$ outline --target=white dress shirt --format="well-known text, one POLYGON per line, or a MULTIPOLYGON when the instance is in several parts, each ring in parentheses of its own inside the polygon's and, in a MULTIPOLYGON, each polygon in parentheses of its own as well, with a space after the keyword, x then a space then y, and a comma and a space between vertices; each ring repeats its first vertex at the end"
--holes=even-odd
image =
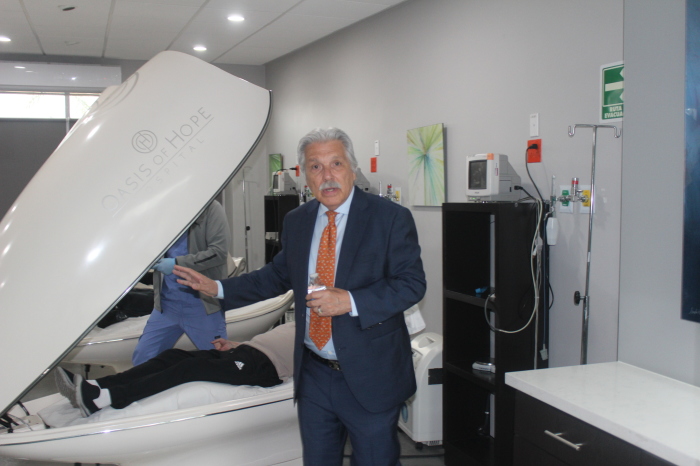
MULTIPOLYGON (((309 258, 308 271, 309 276, 315 272, 319 245, 322 234, 325 227, 328 223, 328 217, 326 213, 329 209, 320 203, 313 234, 309 258)), ((351 203, 354 196, 354 188, 344 203, 335 210, 337 214, 335 218, 337 230, 336 238, 335 259, 336 269, 344 235, 351 203)), ((324 358, 335 360, 337 359, 332 336, 325 346, 320 351, 315 345, 309 337, 310 308, 306 308, 305 344, 307 348, 324 358)), ((351 305, 351 310, 350 315, 354 317, 358 317, 358 314, 352 294, 348 292, 350 297, 351 305)), ((223 299, 223 287, 220 281, 217 280, 218 294, 214 297, 218 299, 223 299)))
MULTIPOLYGON (((319 207, 313 234, 309 258, 308 269, 309 275, 315 273, 319 246, 323 231, 328 223, 328 217, 326 213, 329 209, 322 204, 319 207)), ((351 203, 354 196, 354 188, 345 202, 336 209, 335 221, 337 229, 335 253, 335 266, 337 271, 337 266, 351 203)), ((325 359, 337 360, 332 336, 323 348, 319 350, 309 337, 310 310, 307 306, 306 311, 306 317, 305 344, 307 348, 325 359)), ((352 295, 349 292, 352 309, 350 313, 351 316, 357 316, 358 314, 352 295)))

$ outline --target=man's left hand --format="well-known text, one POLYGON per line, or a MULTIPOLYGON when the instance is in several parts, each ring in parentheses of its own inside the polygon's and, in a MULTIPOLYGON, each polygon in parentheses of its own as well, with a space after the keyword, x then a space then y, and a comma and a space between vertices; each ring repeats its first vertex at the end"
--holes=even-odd
POLYGON ((311 311, 323 316, 335 316, 345 314, 351 312, 352 308, 349 292, 345 290, 336 288, 328 288, 321 291, 314 291, 306 296, 307 304, 311 311))
POLYGON ((188 286, 196 291, 199 291, 209 296, 217 296, 218 292, 218 286, 216 282, 200 273, 189 268, 175 265, 173 271, 174 274, 179 277, 177 283, 188 286))

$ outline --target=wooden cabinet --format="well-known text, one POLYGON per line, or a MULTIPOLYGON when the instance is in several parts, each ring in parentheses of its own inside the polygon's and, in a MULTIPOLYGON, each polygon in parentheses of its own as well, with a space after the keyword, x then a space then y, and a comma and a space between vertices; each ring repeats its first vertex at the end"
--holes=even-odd
MULTIPOLYGON (((546 367, 539 351, 545 338, 546 306, 539 299, 538 314, 533 318, 535 290, 532 274, 537 272, 537 266, 533 266, 533 241, 537 224, 537 209, 535 203, 495 202, 491 203, 443 203, 443 361, 444 373, 443 396, 443 425, 446 466, 480 465, 512 465, 514 422, 514 390, 504 384, 504 372, 546 367), (471 367, 477 361, 495 363, 496 373, 475 370, 471 367), (516 333, 493 332, 492 327, 516 333)), ((540 286, 539 295, 546 295, 543 281, 540 286)))
POLYGON ((670 463, 538 400, 521 392, 516 393, 516 403, 514 455, 514 466, 542 465, 601 466, 637 465, 650 466, 668 466, 670 463))

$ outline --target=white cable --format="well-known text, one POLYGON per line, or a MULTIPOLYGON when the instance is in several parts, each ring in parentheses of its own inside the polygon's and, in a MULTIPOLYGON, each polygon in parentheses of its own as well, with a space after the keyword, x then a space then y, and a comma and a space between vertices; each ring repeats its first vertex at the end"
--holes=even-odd
MULTIPOLYGON (((530 324, 535 316, 538 316, 539 298, 539 275, 540 271, 539 262, 539 254, 537 251, 537 238, 539 233, 541 222, 542 201, 539 199, 534 199, 537 203, 537 220, 534 237, 532 243, 530 262, 534 291, 534 304, 532 312, 528 321, 523 327, 517 330, 510 331, 499 329, 492 325, 488 318, 488 303, 496 293, 489 295, 485 301, 484 308, 484 313, 487 324, 492 331, 510 334, 518 333, 526 329, 530 324), (532 251, 535 251, 537 267, 535 268, 532 258, 532 251)), ((537 351, 535 351, 535 368, 536 366, 537 351)), ((535 337, 537 340, 537 328, 535 337)))

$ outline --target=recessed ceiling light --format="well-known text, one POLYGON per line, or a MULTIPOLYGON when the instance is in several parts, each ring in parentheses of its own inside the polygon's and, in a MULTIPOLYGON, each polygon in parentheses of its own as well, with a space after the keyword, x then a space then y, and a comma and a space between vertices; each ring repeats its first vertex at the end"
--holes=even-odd
POLYGON ((4 36, 0 36, 0 42, 9 42, 12 40, 8 37, 4 36))
POLYGON ((18 65, 13 68, 18 69, 23 69, 27 68, 24 66, 20 66, 18 65))
POLYGON ((226 18, 230 21, 235 22, 241 22, 245 20, 245 19, 242 15, 236 14, 232 15, 231 15, 226 18))
POLYGON ((201 45, 198 45, 193 47, 193 49, 196 51, 206 51, 207 49, 206 47, 201 45))

